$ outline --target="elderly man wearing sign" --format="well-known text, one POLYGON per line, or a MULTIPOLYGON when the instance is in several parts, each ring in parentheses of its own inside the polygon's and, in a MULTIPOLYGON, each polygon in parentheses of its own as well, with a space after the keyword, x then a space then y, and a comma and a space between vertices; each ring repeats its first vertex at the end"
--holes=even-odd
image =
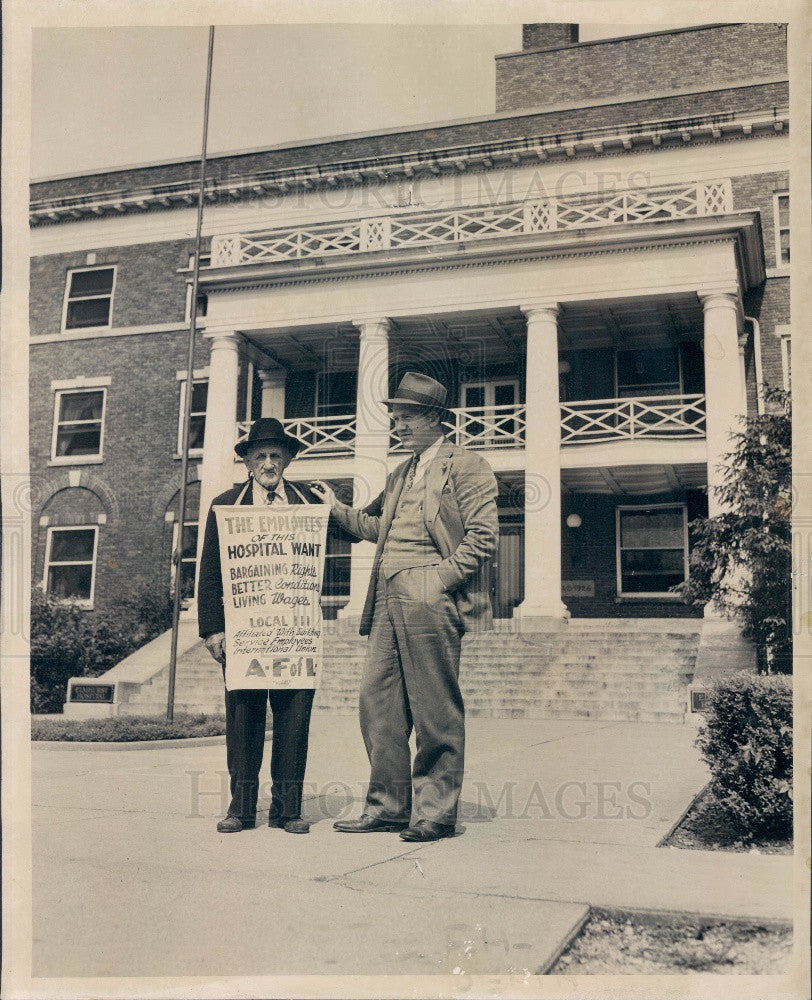
MULTIPOLYGON (((231 800, 226 817, 216 825, 220 833, 238 832, 255 826, 260 767, 263 757, 267 703, 270 699, 273 721, 271 768, 272 786, 269 825, 296 834, 309 833, 309 824, 301 818, 302 791, 307 755, 309 724, 314 693, 313 688, 225 690, 227 764, 230 776, 231 800)), ((219 533, 214 507, 308 504, 319 502, 307 488, 301 488, 283 479, 283 473, 301 446, 298 440, 286 434, 279 420, 263 417, 254 423, 247 438, 235 445, 235 450, 247 465, 249 481, 214 498, 206 523, 198 587, 199 632, 212 656, 225 667, 225 619, 219 533)))
POLYGON ((370 636, 360 692, 360 723, 372 771, 365 807, 360 819, 338 821, 333 825, 341 832, 359 833, 400 830, 401 839, 418 843, 453 836, 464 765, 464 708, 458 680, 462 633, 491 626, 491 613, 487 566, 495 552, 498 537, 497 482, 487 462, 443 437, 446 388, 425 374, 406 372, 394 398, 381 401, 390 408, 395 431, 412 457, 389 474, 384 491, 367 509, 359 510, 343 505, 325 483, 311 483, 314 493, 331 506, 336 521, 352 535, 376 543, 376 552, 360 632, 370 636), (416 754, 411 768, 409 740, 413 726, 416 734, 416 754))

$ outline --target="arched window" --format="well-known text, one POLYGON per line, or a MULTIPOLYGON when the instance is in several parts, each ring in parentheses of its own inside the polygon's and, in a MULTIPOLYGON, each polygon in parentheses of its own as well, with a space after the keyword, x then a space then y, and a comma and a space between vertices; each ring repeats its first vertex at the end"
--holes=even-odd
POLYGON ((87 608, 92 608, 94 603, 99 549, 102 540, 100 536, 107 519, 105 507, 100 497, 93 491, 84 487, 70 487, 56 492, 43 507, 39 524, 46 529, 39 542, 42 562, 42 588, 48 596, 55 600, 76 602, 87 608))

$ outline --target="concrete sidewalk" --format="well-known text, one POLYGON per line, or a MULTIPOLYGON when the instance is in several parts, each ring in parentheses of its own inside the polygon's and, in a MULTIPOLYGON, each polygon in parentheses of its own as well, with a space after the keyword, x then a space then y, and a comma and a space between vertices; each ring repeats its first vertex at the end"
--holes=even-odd
POLYGON ((791 915, 791 858, 656 848, 707 778, 688 725, 475 719, 468 722, 467 771, 456 838, 414 848, 393 834, 341 835, 331 830, 334 817, 360 813, 367 765, 355 718, 319 712, 313 717, 305 814, 314 822, 310 836, 296 837, 262 826, 235 836, 217 835, 214 824, 228 804, 223 745, 155 747, 126 751, 34 744, 34 976, 142 976, 195 975, 534 973, 545 970, 595 906, 763 920, 788 920, 791 915))

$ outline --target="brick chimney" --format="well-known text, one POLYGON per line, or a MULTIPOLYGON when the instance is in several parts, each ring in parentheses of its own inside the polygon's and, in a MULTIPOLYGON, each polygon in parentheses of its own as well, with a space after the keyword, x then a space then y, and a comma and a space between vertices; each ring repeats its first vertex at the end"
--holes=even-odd
POLYGON ((522 46, 524 50, 535 49, 550 49, 574 45, 578 43, 578 24, 552 23, 536 23, 522 25, 522 46))

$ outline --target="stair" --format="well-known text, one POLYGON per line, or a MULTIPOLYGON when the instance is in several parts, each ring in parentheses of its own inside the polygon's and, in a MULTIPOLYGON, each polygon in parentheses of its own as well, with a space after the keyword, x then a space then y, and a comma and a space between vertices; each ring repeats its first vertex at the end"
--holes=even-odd
MULTIPOLYGON (((464 640, 460 679, 468 716, 663 722, 684 722, 688 685, 693 677, 702 626, 702 621, 663 619, 574 619, 558 631, 523 633, 501 630, 472 636, 464 640)), ((367 640, 349 632, 346 625, 329 623, 325 641, 326 657, 322 683, 315 700, 316 710, 355 713, 367 640)), ((175 711, 223 713, 223 687, 221 671, 200 641, 177 660, 175 711)), ((122 710, 128 714, 157 714, 165 710, 169 669, 164 669, 134 692, 122 710)))

